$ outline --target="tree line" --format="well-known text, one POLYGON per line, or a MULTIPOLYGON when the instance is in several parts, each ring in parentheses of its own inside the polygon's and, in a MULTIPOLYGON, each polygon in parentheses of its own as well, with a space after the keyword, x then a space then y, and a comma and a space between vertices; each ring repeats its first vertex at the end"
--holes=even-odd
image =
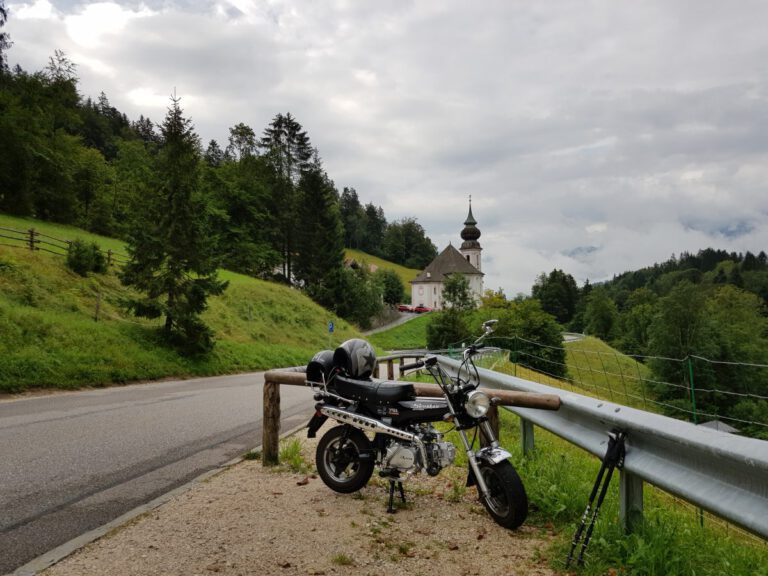
MULTIPOLYGON (((78 93, 77 65, 57 49, 44 70, 30 73, 17 66, 9 68, 5 53, 11 42, 6 32, 0 34, 0 188, 0 211, 77 226, 127 241, 133 261, 124 273, 124 281, 143 290, 146 297, 132 304, 133 311, 146 316, 165 315, 167 338, 193 341, 192 348, 208 349, 212 341, 197 317, 205 307, 205 296, 222 290, 212 273, 218 267, 296 286, 326 308, 364 327, 385 303, 398 303, 405 290, 395 273, 344 266, 344 247, 357 247, 401 264, 422 268, 437 254, 434 246, 414 218, 388 222, 381 207, 369 202, 363 207, 353 187, 339 193, 303 126, 289 113, 276 115, 260 136, 244 122, 231 127, 225 146, 212 139, 204 147, 174 94, 164 121, 159 126, 144 115, 133 121, 113 106, 103 91, 95 100, 78 93)), ((0 0, 0 29, 9 15, 0 0)))
POLYGON ((566 329, 598 336, 626 354, 634 355, 650 367, 656 381, 673 385, 655 385, 656 398, 672 410, 684 409, 697 421, 696 412, 721 415, 742 422, 737 427, 748 433, 768 439, 768 428, 750 422, 768 423, 768 369, 755 366, 768 364, 768 257, 765 252, 736 253, 708 248, 694 254, 686 252, 651 266, 617 275, 611 280, 593 285, 587 281, 580 288, 571 275, 557 269, 539 276, 532 287, 532 297, 566 329))

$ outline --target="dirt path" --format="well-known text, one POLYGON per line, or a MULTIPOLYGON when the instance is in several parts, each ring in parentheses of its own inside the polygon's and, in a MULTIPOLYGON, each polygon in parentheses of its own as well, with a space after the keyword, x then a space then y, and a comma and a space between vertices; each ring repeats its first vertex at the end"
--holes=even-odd
MULTIPOLYGON (((525 526, 514 533, 501 528, 489 518, 471 490, 464 491, 464 469, 447 470, 435 479, 420 475, 405 484, 410 503, 393 515, 386 514, 386 486, 377 477, 357 495, 338 495, 329 490, 319 478, 287 470, 263 469, 259 461, 243 461, 91 544, 44 572, 46 576, 119 575, 318 575, 344 574, 399 575, 438 574, 442 576, 491 575, 554 575, 538 557, 537 551, 549 538, 538 529, 525 526)), ((304 458, 313 460, 314 443, 302 440, 304 458)))

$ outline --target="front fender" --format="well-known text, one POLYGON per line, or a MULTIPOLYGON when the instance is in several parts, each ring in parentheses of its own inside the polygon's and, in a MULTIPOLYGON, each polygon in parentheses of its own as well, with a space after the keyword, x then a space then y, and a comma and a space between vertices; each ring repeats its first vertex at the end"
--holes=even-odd
POLYGON ((511 453, 499 447, 495 448, 488 446, 477 451, 475 455, 478 460, 483 461, 491 465, 497 464, 511 457, 511 453))
MULTIPOLYGON (((479 463, 485 463, 492 466, 506 460, 510 457, 512 454, 501 448, 494 448, 490 446, 482 448, 475 453, 475 456, 479 463)), ((476 484, 476 480, 474 472, 470 465, 466 486, 469 487, 476 484)))

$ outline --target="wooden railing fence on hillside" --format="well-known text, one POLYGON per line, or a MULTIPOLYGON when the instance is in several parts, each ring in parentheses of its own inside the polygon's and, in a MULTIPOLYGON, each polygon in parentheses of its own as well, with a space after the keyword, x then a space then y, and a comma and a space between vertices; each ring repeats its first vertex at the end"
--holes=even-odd
MULTIPOLYGON (((33 228, 24 231, 11 228, 0 227, 0 245, 18 248, 25 248, 34 251, 44 251, 59 256, 67 256, 72 240, 62 239, 47 235, 38 231, 33 228)), ((98 249, 106 257, 106 264, 108 268, 113 265, 122 266, 128 262, 128 256, 115 252, 110 249, 106 250, 98 249)))

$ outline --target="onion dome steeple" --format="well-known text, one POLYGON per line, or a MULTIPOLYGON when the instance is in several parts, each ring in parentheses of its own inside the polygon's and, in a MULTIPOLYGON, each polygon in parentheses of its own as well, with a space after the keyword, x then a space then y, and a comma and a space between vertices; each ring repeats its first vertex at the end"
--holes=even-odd
POLYGON ((464 223, 465 226, 461 233, 461 237, 464 241, 461 246, 461 250, 476 249, 481 249, 478 240, 481 235, 480 231, 476 226, 477 222, 472 214, 471 201, 471 197, 470 195, 468 217, 464 223))

